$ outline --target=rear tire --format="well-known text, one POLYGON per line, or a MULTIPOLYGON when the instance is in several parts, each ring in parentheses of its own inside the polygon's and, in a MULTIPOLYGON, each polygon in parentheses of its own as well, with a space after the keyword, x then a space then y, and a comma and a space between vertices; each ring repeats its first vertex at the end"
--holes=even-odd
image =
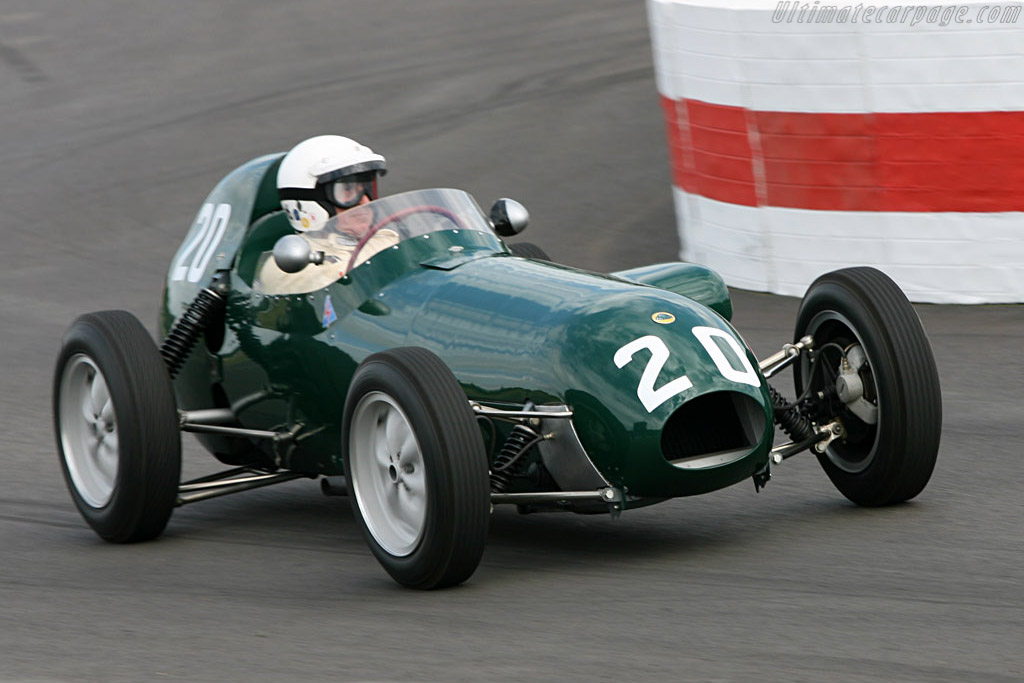
POLYGON ((536 260, 551 261, 552 259, 548 255, 543 248, 531 242, 516 242, 509 245, 509 249, 513 255, 525 258, 536 260))
POLYGON ((422 348, 398 348, 369 356, 357 369, 349 389, 343 419, 343 457, 354 515, 373 554, 396 582, 412 588, 431 589, 457 585, 472 576, 483 554, 488 529, 490 509, 488 464, 479 427, 465 395, 449 368, 434 354, 422 348))
POLYGON ((795 340, 809 334, 814 336, 817 368, 805 357, 794 367, 797 394, 802 394, 810 383, 812 396, 836 383, 844 357, 837 347, 823 348, 831 342, 846 350, 847 362, 855 364, 856 382, 863 384, 863 402, 833 400, 827 415, 815 416, 819 423, 838 416, 847 431, 846 439, 834 441, 818 458, 829 478, 844 496, 861 506, 880 506, 906 501, 918 495, 928 483, 936 462, 942 426, 941 395, 938 374, 928 338, 913 307, 896 284, 886 274, 870 267, 844 269, 825 274, 813 282, 800 305, 795 331, 795 340))
POLYGON ((174 394, 163 359, 150 336, 134 316, 124 311, 104 311, 81 316, 74 321, 64 338, 55 371, 53 401, 54 422, 63 475, 75 504, 82 516, 100 537, 111 542, 122 543, 149 540, 162 533, 175 506, 181 467, 181 448, 174 394))

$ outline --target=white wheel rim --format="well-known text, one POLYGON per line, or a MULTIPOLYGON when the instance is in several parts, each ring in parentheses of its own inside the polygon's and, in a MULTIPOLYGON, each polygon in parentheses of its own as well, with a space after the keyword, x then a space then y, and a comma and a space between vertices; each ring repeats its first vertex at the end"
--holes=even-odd
POLYGON ((423 536, 426 518, 428 489, 422 453, 409 419, 395 400, 385 393, 374 391, 362 397, 354 410, 349 437, 349 476, 360 512, 366 525, 376 542, 388 553, 397 557, 408 556, 417 548, 423 536))
POLYGON ((119 448, 116 416, 105 377, 90 357, 78 353, 70 358, 64 368, 60 383, 59 406, 59 425, 63 456, 74 488, 85 503, 94 508, 101 508, 109 502, 114 490, 119 464, 119 448))

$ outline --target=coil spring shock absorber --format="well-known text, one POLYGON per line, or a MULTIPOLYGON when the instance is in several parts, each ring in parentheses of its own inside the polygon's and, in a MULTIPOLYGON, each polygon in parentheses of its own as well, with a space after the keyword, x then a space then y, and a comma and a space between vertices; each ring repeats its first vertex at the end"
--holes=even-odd
POLYGON ((172 381, 181 368, 198 339, 210 320, 224 309, 226 302, 227 285, 215 279, 210 285, 200 291, 184 313, 178 319, 161 345, 160 352, 164 360, 172 381))
POLYGON ((493 492, 500 493, 507 491, 513 479, 522 474, 521 458, 530 447, 542 439, 532 428, 522 424, 516 424, 512 429, 501 450, 495 458, 491 468, 491 488, 493 492))
POLYGON ((790 436, 794 441, 799 442, 806 440, 814 436, 815 432, 810 420, 801 413, 796 405, 789 403, 778 390, 769 384, 767 384, 773 407, 776 421, 784 432, 790 436))

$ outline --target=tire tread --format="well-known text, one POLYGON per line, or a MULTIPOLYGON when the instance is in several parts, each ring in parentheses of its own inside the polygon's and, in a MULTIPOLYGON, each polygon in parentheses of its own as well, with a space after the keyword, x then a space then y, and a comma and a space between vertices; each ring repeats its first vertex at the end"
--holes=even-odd
MULTIPOLYGON (((379 370, 397 374, 397 378, 410 389, 426 416, 429 432, 416 437, 436 444, 447 457, 438 457, 433 464, 444 469, 443 475, 435 478, 433 485, 446 504, 439 508, 445 512, 436 522, 443 531, 440 538, 430 538, 431 547, 413 551, 420 559, 408 562, 397 561, 376 545, 362 522, 368 543, 382 565, 400 584, 419 589, 443 588, 461 583, 471 576, 479 564, 488 533, 490 504, 488 468, 481 435, 467 398, 451 371, 438 356, 426 349, 415 347, 400 347, 368 356, 360 366, 353 380, 346 403, 345 430, 350 423, 351 413, 363 390, 361 377, 369 376, 379 370)), ((361 520, 356 497, 351 496, 355 514, 361 520)), ((346 468, 350 456, 345 436, 346 468)))
MULTIPOLYGON (((826 273, 812 282, 798 316, 796 336, 802 336, 802 327, 810 316, 804 308, 812 305, 818 293, 837 287, 854 300, 881 336, 884 348, 875 351, 885 354, 885 366, 891 369, 899 420, 896 426, 886 426, 893 434, 884 463, 854 477, 836 467, 823 455, 818 457, 833 483, 849 498, 860 505, 877 506, 906 501, 918 495, 925 487, 933 471, 941 435, 941 392, 934 357, 926 334, 914 308, 893 280, 881 271, 868 267, 855 267, 826 273)), ((887 411, 891 418, 893 409, 890 404, 887 411)))
POLYGON ((114 407, 118 422, 119 470, 111 503, 99 515, 78 499, 69 475, 65 476, 79 510, 98 534, 108 542, 127 543, 149 540, 163 533, 176 501, 181 449, 174 393, 162 358, 152 338, 135 316, 125 311, 109 310, 80 315, 73 323, 65 337, 54 381, 54 411, 58 448, 62 450, 59 425, 57 421, 61 367, 74 353, 85 353, 97 360, 110 388, 112 401, 117 395, 123 399, 114 407))

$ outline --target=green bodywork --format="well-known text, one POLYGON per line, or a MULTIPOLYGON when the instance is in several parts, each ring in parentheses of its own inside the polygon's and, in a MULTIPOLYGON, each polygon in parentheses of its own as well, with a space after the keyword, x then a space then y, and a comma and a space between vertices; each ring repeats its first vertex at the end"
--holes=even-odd
MULTIPOLYGON (((446 230, 406 240, 378 254, 329 286, 307 294, 269 296, 252 288, 257 259, 291 229, 278 208, 274 179, 280 155, 256 159, 225 177, 203 204, 231 206, 219 240, 200 214, 171 264, 160 321, 164 335, 216 273, 226 271, 230 287, 225 316, 214 321, 173 382, 181 410, 232 407, 244 428, 296 431, 298 445, 283 450, 236 438, 202 435, 200 441, 227 464, 261 464, 314 474, 342 474, 340 423, 348 385, 359 363, 373 352, 400 346, 420 346, 437 353, 452 370, 469 399, 492 407, 517 408, 527 403, 568 406, 579 441, 603 478, 634 502, 708 492, 743 480, 766 468, 773 435, 771 404, 755 359, 729 322, 731 306, 725 285, 713 271, 692 264, 668 263, 605 275, 514 256, 492 231, 446 230), (743 454, 709 466, 679 467, 663 454, 662 432, 673 413, 690 400, 723 391, 757 414, 749 421, 758 431, 743 442, 743 454), (738 343, 757 378, 751 384, 727 378, 691 332, 694 327, 719 329, 738 343), (658 337, 670 353, 659 369, 645 349, 619 368, 613 359, 626 343, 650 336, 658 337), (687 377, 693 386, 669 396, 649 411, 639 397, 645 371, 657 370, 652 388, 655 392, 676 378, 687 377), (328 296, 337 319, 324 324, 328 296), (204 247, 204 230, 215 248, 204 247)), ((504 432, 483 426, 484 442, 499 451, 504 432)), ((703 430, 736 429, 734 418, 717 425, 713 415, 699 425, 703 430)), ((733 369, 744 366, 726 344, 717 344, 733 369)))

